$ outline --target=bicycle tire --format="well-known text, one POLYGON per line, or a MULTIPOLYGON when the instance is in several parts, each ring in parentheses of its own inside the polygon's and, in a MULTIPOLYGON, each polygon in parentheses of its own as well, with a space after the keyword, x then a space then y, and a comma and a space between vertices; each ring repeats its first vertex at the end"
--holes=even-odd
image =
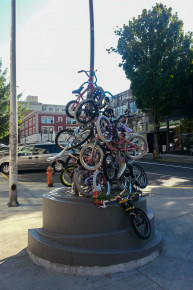
POLYGON ((67 146, 70 136, 75 132, 71 129, 64 129, 60 131, 59 131, 56 136, 55 139, 55 143, 58 148, 62 150, 66 147, 67 147, 67 146))
POLYGON ((101 170, 97 170, 97 172, 96 170, 93 176, 93 187, 94 191, 96 191, 100 192, 100 193, 108 196, 110 193, 110 184, 108 180, 106 178, 101 170))
POLYGON ((106 143, 109 143, 112 139, 111 125, 109 120, 106 116, 102 115, 98 117, 96 123, 97 132, 101 140, 106 143))
POLYGON ((149 238, 151 234, 151 225, 149 220, 146 214, 142 209, 136 208, 130 214, 130 218, 133 229, 137 236, 142 239, 145 240, 149 238))
POLYGON ((138 160, 143 158, 147 152, 147 150, 148 146, 147 141, 143 136, 139 135, 137 136, 132 136, 127 139, 130 142, 136 144, 141 142, 136 151, 134 148, 132 150, 132 145, 127 143, 126 141, 124 144, 124 149, 129 149, 125 151, 125 152, 127 156, 128 157, 133 160, 138 160))
POLYGON ((111 153, 108 153, 104 155, 103 162, 103 170, 104 174, 108 181, 113 181, 115 180, 117 175, 118 169, 116 166, 115 159, 112 155, 111 153))
POLYGON ((85 169, 93 171, 96 170, 101 167, 103 160, 103 150, 97 145, 92 144, 94 143, 88 143, 81 149, 80 154, 80 161, 82 165, 85 169), (95 152, 94 153, 94 157, 91 158, 93 159, 90 159, 89 154, 89 150, 91 154, 91 152, 94 148, 95 152))
POLYGON ((92 180, 91 172, 86 170, 77 170, 75 173, 74 178, 74 182, 77 188, 77 189, 81 194, 82 195, 86 197, 91 197, 93 195, 92 186, 92 180))
POLYGON ((84 144, 88 139, 92 137, 93 133, 93 129, 92 128, 88 128, 84 130, 83 130, 73 137, 71 137, 71 144, 68 148, 68 150, 75 148, 77 148, 84 144))
POLYGON ((60 176, 60 180, 63 185, 67 187, 71 187, 72 185, 74 173, 74 171, 76 167, 74 166, 68 166, 61 172, 60 176))
POLYGON ((79 103, 75 100, 71 100, 73 101, 68 102, 66 106, 66 115, 71 118, 74 118, 75 110, 77 106, 78 105, 74 105, 76 106, 72 109, 74 110, 71 110, 71 104, 73 107, 74 104, 78 104, 79 103))
POLYGON ((102 87, 96 86, 92 91, 90 97, 92 99, 96 102, 99 107, 102 102, 104 98, 104 91, 102 87))
POLYGON ((94 100, 86 99, 88 100, 81 101, 76 108, 74 117, 78 124, 84 125, 87 124, 93 120, 94 120, 94 118, 98 116, 99 110, 98 112, 98 107, 95 101, 94 100))
POLYGON ((138 164, 134 163, 132 163, 132 173, 131 173, 133 178, 136 178, 138 174, 138 176, 139 176, 134 183, 134 184, 143 189, 144 187, 145 189, 148 183, 148 179, 146 174, 142 167, 138 164), (137 170, 138 172, 138 173, 136 172, 137 170))

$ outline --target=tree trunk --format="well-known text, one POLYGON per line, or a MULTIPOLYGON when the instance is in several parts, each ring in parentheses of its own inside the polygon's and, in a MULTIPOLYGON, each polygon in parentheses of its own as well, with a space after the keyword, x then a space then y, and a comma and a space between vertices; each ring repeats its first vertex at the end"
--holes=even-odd
POLYGON ((156 160, 159 156, 159 138, 158 140, 160 125, 160 120, 158 116, 156 115, 154 118, 154 152, 153 156, 156 160))
POLYGON ((159 144, 158 139, 159 129, 157 130, 158 129, 154 129, 154 152, 153 156, 156 160, 159 156, 159 144))

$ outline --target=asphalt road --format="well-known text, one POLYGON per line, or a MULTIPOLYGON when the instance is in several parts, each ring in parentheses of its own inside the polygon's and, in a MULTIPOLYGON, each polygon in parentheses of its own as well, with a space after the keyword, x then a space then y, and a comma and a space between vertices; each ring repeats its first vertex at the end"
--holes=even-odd
POLYGON ((143 160, 138 162, 143 168, 145 171, 147 175, 149 183, 149 185, 167 186, 186 187, 193 187, 193 166, 189 165, 167 162, 156 162, 143 160))
MULTIPOLYGON (((137 162, 142 166, 146 173, 148 178, 148 185, 160 186, 193 187, 193 166, 189 165, 165 162, 157 162, 146 160, 142 160, 137 162)), ((18 182, 42 182, 47 183, 47 177, 45 171, 26 171, 24 172, 19 172, 18 177, 18 182)), ((55 173, 53 177, 54 184, 57 184, 57 186, 60 186, 60 173, 55 173)))

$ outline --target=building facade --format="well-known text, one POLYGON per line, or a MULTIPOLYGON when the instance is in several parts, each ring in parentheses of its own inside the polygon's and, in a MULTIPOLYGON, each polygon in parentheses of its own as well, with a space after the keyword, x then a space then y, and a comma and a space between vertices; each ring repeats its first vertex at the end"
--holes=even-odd
MULTIPOLYGON (((182 107, 177 110, 174 110, 161 124, 160 130, 158 138, 159 143, 160 153, 168 153, 189 155, 193 155, 193 99, 191 94, 189 99, 182 107)), ((132 94, 131 90, 127 90, 115 96, 114 105, 114 109, 116 116, 123 114, 126 109, 130 110, 131 115, 135 113, 135 114, 132 118, 128 119, 128 125, 133 131, 138 132, 143 135, 147 139, 148 143, 148 149, 151 154, 154 148, 154 131, 153 124, 148 114, 140 111, 136 106, 135 98, 132 94)))
POLYGON ((34 96, 28 96, 25 102, 21 102, 24 107, 27 103, 29 110, 23 119, 19 131, 19 136, 20 144, 40 142, 54 141, 56 135, 60 130, 77 127, 76 121, 66 116, 65 111, 65 106, 59 105, 47 104, 43 104, 38 102, 38 97, 34 96))

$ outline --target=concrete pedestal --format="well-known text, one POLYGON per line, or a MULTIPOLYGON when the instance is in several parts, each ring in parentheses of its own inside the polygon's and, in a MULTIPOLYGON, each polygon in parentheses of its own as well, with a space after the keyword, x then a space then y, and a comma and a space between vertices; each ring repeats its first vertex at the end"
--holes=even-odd
POLYGON ((62 188, 43 195, 43 228, 35 229, 30 229, 28 233, 28 252, 32 260, 36 263, 50 269, 50 268, 64 273, 83 274, 93 274, 112 273, 136 268, 145 264, 152 260, 159 254, 162 249, 162 237, 160 233, 154 229, 154 217, 152 209, 146 206, 146 198, 141 198, 135 203, 135 207, 139 207, 145 211, 150 219, 152 230, 151 237, 147 240, 143 240, 136 236, 133 230, 128 216, 119 204, 114 204, 105 209, 96 207, 89 198, 73 196, 62 188))

